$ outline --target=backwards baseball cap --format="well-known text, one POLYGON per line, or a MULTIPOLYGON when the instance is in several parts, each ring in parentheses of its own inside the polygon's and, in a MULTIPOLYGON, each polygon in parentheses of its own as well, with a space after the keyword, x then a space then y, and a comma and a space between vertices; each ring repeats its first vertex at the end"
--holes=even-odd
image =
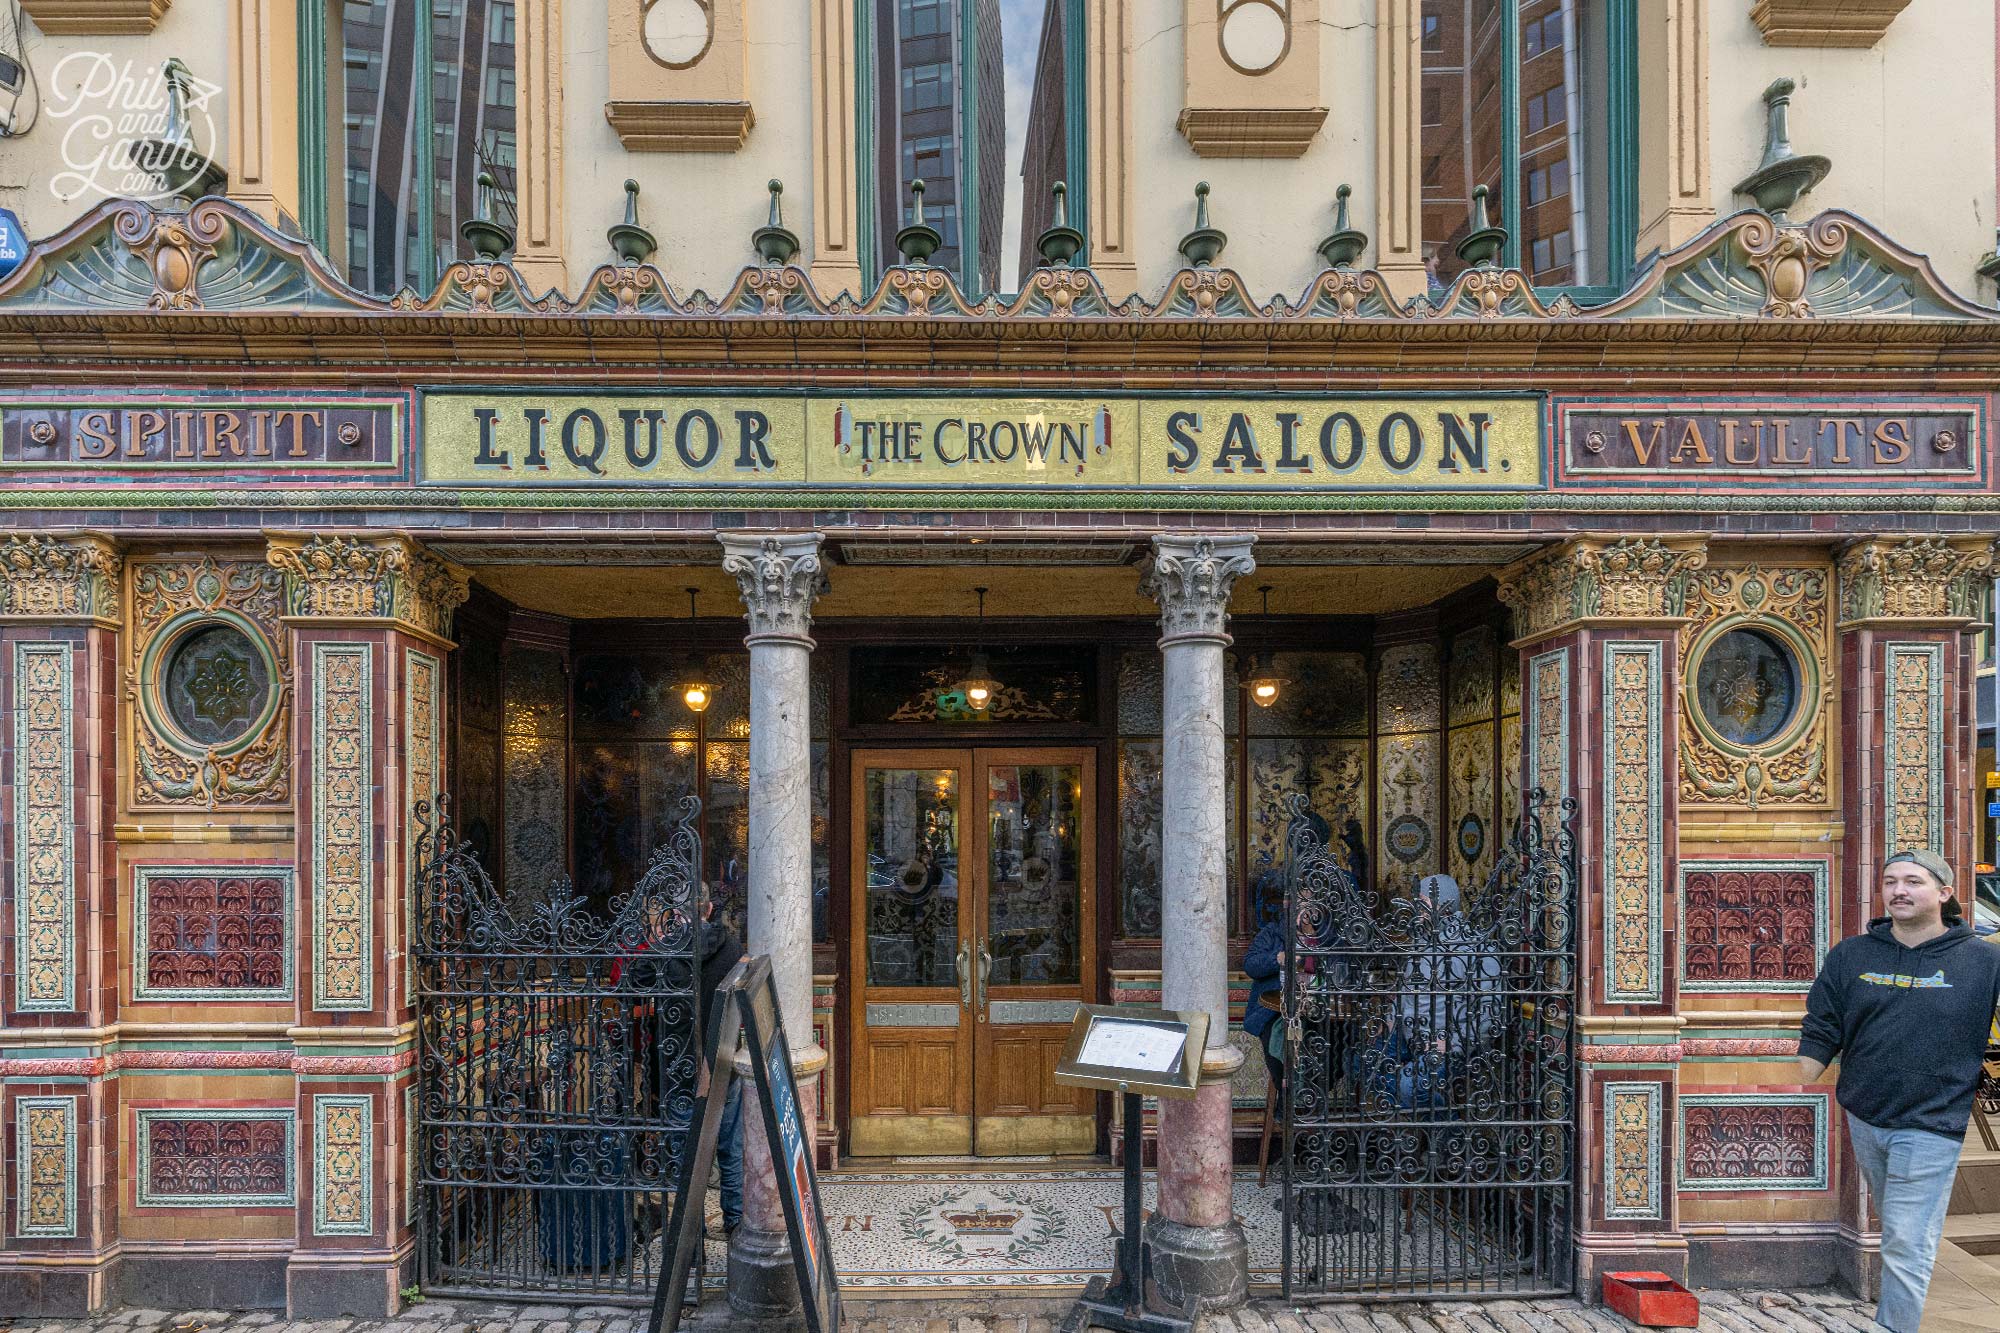
POLYGON ((1951 887, 1955 879, 1949 864, 1942 858, 1927 849, 1910 849, 1893 852, 1883 862, 1884 867, 1900 862, 1913 864, 1927 870, 1943 887, 1951 887))

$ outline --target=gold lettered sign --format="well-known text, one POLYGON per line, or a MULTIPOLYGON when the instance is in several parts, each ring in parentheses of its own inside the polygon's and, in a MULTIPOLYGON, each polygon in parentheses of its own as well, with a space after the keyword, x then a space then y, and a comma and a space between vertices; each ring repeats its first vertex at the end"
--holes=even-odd
POLYGON ((578 395, 438 390, 424 395, 419 475, 423 482, 456 486, 871 491, 944 490, 1269 491, 1528 490, 1544 484, 1540 405, 1535 398, 1212 398, 1184 397, 618 394, 578 395))

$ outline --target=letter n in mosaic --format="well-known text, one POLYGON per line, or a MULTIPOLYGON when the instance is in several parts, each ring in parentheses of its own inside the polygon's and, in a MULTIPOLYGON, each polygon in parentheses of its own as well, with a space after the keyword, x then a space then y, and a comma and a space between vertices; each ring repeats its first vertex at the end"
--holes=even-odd
POLYGON ((1943 855, 1943 738, 1942 705, 1943 645, 1935 642, 1889 643, 1885 649, 1886 687, 1885 747, 1886 845, 1889 850, 1927 849, 1943 855))
POLYGON ((1605 998, 1608 1002, 1657 1002, 1663 998, 1661 906, 1662 901, 1661 644, 1655 641, 1614 641, 1604 644, 1603 738, 1605 831, 1604 974, 1605 998))
POLYGON ((24 1237, 68 1238, 77 1236, 77 1097, 21 1097, 12 1103, 16 1118, 17 1167, 15 1185, 18 1208, 15 1234, 24 1237))
POLYGON ((367 1095, 318 1095, 314 1097, 314 1234, 321 1236, 372 1234, 372 1185, 373 1168, 371 1100, 367 1095))
POLYGON ((1653 1220, 1661 1218, 1661 1128, 1662 1084, 1653 1081, 1608 1083, 1603 1086, 1605 1217, 1617 1220, 1653 1220))
POLYGON ((14 1008, 22 1012, 68 1012, 75 1009, 75 873, 71 803, 74 798, 73 644, 57 642, 17 642, 14 647, 15 710, 13 744, 13 788, 15 928, 18 965, 14 1008))
POLYGON ((371 916, 374 851, 371 708, 372 650, 368 644, 318 643, 313 646, 313 883, 314 1007, 318 1010, 367 1010, 372 1004, 371 916))

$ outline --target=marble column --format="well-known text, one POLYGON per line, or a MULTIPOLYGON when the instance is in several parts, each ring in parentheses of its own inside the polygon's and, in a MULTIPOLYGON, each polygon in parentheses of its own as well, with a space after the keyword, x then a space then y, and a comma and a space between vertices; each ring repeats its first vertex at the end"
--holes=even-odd
MULTIPOLYGON (((747 947, 750 953, 769 956, 798 1087, 801 1119, 808 1127, 818 1121, 816 1074, 827 1061, 812 1028, 811 820, 809 708, 811 602, 826 588, 818 532, 721 534, 724 570, 736 578, 746 609, 750 666, 747 947)), ((775 1174, 754 1108, 745 1105, 745 1217, 729 1244, 728 1293, 733 1309, 750 1318, 789 1317, 799 1311, 799 1296, 775 1174)))
POLYGON ((1163 682, 1162 1005, 1171 1010, 1206 1010, 1209 1021, 1201 1088, 1194 1098, 1161 1100, 1157 1143, 1159 1206, 1144 1235, 1162 1294, 1177 1306, 1194 1294, 1205 1311, 1233 1308, 1247 1295, 1247 1243, 1232 1207, 1231 1077, 1243 1057, 1228 1041, 1227 781, 1224 730, 1227 607, 1233 583, 1254 570, 1253 536, 1159 535, 1142 584, 1161 607, 1163 682))

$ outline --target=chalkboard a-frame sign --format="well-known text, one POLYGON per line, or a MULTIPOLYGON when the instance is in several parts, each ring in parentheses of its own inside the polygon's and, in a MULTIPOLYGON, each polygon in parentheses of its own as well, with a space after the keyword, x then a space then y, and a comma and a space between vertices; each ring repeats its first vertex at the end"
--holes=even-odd
POLYGON ((803 1122, 788 1046, 768 957, 758 956, 741 960, 718 987, 707 1036, 711 1078, 693 1151, 685 1153, 667 1240, 670 1250, 663 1265, 649 1325, 650 1333, 675 1333, 682 1312, 680 1300, 704 1227, 705 1186, 713 1161, 722 1111, 735 1071, 734 1055, 739 1035, 745 1039, 787 1225, 789 1243, 800 1288, 807 1333, 838 1333, 841 1317, 838 1284, 819 1196, 809 1127, 803 1122))

